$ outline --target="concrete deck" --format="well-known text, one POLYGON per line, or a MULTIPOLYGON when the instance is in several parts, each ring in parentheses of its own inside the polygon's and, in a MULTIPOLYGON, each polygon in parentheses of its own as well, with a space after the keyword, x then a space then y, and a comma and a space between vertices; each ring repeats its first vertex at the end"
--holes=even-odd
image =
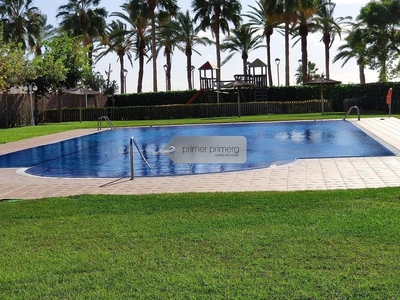
MULTIPOLYGON (((361 121, 350 120, 379 140, 391 150, 395 152, 397 156, 384 157, 346 158, 324 159, 302 159, 287 165, 270 168, 245 171, 198 175, 144 178, 140 177, 132 180, 128 178, 116 179, 82 179, 48 178, 31 176, 24 173, 22 169, 0 169, 0 200, 9 199, 26 199, 83 194, 139 194, 158 193, 236 191, 284 191, 371 188, 400 186, 400 120, 394 117, 381 119, 375 118, 361 119, 361 121)), ((58 141, 94 132, 94 130, 77 130, 0 145, 0 154, 7 153, 31 147, 58 141)))

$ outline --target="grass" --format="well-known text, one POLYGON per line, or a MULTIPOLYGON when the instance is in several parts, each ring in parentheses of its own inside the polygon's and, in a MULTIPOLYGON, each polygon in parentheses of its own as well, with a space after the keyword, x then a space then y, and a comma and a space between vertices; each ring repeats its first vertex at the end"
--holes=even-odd
POLYGON ((0 261, 0 299, 398 299, 400 295, 400 248, 397 243, 400 232, 400 188, 378 189, 342 191, 224 193, 143 195, 139 196, 122 196, 84 195, 65 198, 50 198, 41 200, 0 202, 0 234, 2 242, 0 261))
MULTIPOLYGON (((160 120, 128 121, 112 121, 115 127, 123 127, 159 125, 174 125, 197 124, 215 123, 250 122, 280 121, 301 120, 339 119, 344 117, 343 113, 327 113, 323 116, 319 113, 312 113, 308 114, 292 114, 272 115, 250 116, 245 116, 240 118, 236 117, 229 117, 198 119, 182 119, 160 120)), ((80 123, 76 122, 39 124, 39 126, 30 126, 5 129, 0 129, 0 144, 12 142, 28 138, 31 138, 56 133, 71 130, 80 129, 97 128, 97 121, 85 121, 80 123)), ((368 117, 376 117, 379 115, 371 115, 368 117)), ((106 127, 107 124, 103 122, 103 127, 106 127)), ((353 115, 349 117, 351 118, 357 117, 353 115)))

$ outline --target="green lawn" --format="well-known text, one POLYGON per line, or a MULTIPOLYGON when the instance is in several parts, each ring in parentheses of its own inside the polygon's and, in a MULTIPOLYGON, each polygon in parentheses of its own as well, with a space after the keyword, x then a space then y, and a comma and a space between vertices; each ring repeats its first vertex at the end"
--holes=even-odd
POLYGON ((24 201, 0 202, 0 232, 1 241, 0 271, 0 299, 400 299, 400 249, 399 245, 400 227, 400 187, 364 190, 301 192, 286 192, 175 194, 132 196, 81 196, 24 201))

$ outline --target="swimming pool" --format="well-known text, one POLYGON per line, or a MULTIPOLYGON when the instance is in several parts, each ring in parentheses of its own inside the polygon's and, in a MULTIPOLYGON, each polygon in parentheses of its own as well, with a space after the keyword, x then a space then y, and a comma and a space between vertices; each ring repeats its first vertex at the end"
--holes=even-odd
POLYGON ((349 122, 339 121, 304 121, 298 122, 251 123, 207 125, 173 126, 167 126, 132 128, 124 128, 104 131, 56 143, 24 150, 0 156, 0 168, 28 168, 26 172, 33 175, 54 177, 101 178, 118 178, 130 176, 129 159, 129 148, 130 138, 134 136, 141 152, 150 164, 151 170, 136 153, 134 159, 135 171, 135 176, 159 176, 196 174, 232 171, 261 168, 288 163, 300 158, 393 156, 392 152, 349 122), (160 150, 175 136, 244 136, 247 141, 247 159, 245 163, 221 164, 176 164, 166 155, 153 155, 160 150))

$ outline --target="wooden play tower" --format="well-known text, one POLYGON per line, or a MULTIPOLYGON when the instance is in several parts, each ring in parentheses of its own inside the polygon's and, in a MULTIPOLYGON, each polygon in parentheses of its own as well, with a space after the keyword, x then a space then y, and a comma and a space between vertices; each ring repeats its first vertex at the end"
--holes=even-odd
POLYGON ((235 91, 228 87, 230 83, 239 80, 254 85, 247 94, 247 101, 266 101, 268 97, 267 96, 267 65, 259 59, 257 59, 248 65, 248 74, 235 74, 233 80, 224 81, 220 81, 219 90, 217 84, 216 73, 217 67, 208 61, 202 65, 199 69, 200 90, 186 103, 188 104, 194 102, 197 98, 201 97, 205 98, 206 102, 213 103, 217 103, 217 93, 235 93, 235 91))

